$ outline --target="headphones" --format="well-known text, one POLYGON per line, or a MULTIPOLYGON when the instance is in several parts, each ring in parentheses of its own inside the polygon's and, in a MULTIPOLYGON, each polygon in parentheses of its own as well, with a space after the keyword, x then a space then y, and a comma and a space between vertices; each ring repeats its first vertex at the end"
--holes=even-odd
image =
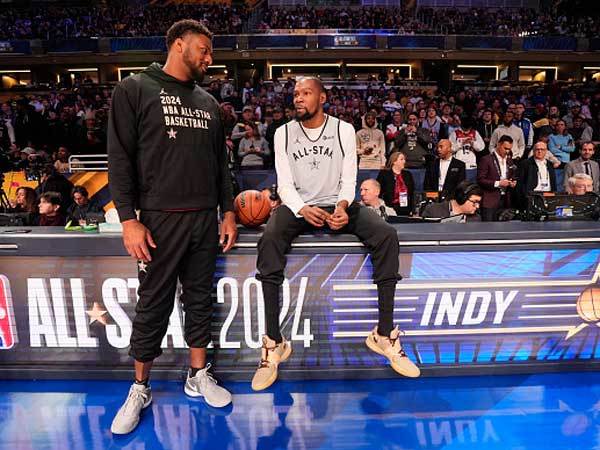
POLYGON ((465 204, 474 191, 479 191, 479 186, 474 183, 460 183, 457 187, 455 191, 454 198, 460 206, 461 205, 465 204))

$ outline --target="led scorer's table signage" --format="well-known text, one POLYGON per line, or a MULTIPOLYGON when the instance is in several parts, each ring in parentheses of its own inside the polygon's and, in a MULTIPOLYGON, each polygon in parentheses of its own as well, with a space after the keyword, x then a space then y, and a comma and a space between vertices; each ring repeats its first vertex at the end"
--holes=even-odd
MULTIPOLYGON (((496 365, 509 366, 522 371, 524 366, 592 361, 600 357, 598 322, 600 318, 600 249, 562 249, 471 252, 415 253, 401 255, 401 271, 406 278, 397 285, 394 318, 405 334, 403 340, 407 353, 425 369, 439 367, 461 368, 496 365)), ((130 366, 127 351, 138 286, 135 263, 124 257, 45 257, 1 256, 0 355, 4 365, 67 364, 76 361, 98 369, 130 366)), ((287 277, 282 289, 282 310, 280 318, 285 335, 292 340, 295 352, 285 367, 307 370, 350 370, 382 366, 383 358, 368 351, 363 340, 377 322, 377 291, 371 282, 372 270, 370 257, 362 254, 295 254, 288 257, 287 277)), ((216 367, 224 373, 255 369, 259 354, 260 336, 265 330, 261 287, 255 278, 255 255, 232 255, 219 258, 214 292, 215 314, 213 341, 216 367)), ((163 346, 167 350, 157 361, 157 365, 178 370, 186 365, 187 353, 183 333, 183 312, 177 301, 174 308, 163 346)))

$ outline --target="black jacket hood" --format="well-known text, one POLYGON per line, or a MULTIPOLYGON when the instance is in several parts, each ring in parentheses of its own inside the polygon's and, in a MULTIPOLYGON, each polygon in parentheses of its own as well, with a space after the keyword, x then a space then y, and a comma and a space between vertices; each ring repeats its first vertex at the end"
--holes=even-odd
POLYGON ((195 80, 182 81, 166 73, 163 69, 163 65, 156 62, 154 62, 141 72, 144 73, 150 77, 162 83, 172 83, 177 84, 191 88, 193 88, 196 84, 195 80))

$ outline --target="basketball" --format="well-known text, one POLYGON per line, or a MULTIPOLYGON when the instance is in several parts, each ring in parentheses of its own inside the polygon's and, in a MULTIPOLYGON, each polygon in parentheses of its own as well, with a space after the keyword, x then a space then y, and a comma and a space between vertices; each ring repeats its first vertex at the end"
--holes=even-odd
POLYGON ((577 301, 577 312, 582 319, 587 322, 596 322, 600 321, 600 287, 595 285, 587 288, 581 293, 577 301))
POLYGON ((255 190, 246 190, 237 195, 234 201, 234 207, 238 222, 247 227, 252 228, 257 227, 265 223, 270 214, 271 210, 269 199, 259 191, 255 190))

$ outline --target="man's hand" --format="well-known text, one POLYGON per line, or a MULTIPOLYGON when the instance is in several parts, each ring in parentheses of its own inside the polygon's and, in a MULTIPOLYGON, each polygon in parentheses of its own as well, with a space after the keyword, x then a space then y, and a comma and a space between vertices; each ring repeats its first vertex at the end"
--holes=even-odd
POLYGON ((507 179, 506 179, 499 181, 499 186, 503 188, 506 188, 511 186, 511 181, 507 179))
POLYGON ((148 246, 149 246, 155 249, 156 245, 152 237, 150 232, 142 223, 135 219, 130 219, 122 223, 123 229, 123 237, 124 245, 129 255, 138 260, 140 260, 146 263, 151 261, 152 259, 148 246))
POLYGON ((221 223, 220 241, 220 245, 223 246, 223 251, 224 253, 231 249, 234 245, 236 241, 238 233, 237 228, 234 212, 228 211, 230 212, 225 212, 222 224, 221 223))
POLYGON ((310 224, 318 228, 323 227, 325 223, 331 216, 328 212, 325 211, 320 208, 307 205, 305 205, 298 213, 310 224))
POLYGON ((553 167, 556 169, 560 167, 561 163, 560 161, 555 161, 557 162, 553 163, 553 167))
POLYGON ((349 218, 346 212, 347 202, 344 201, 337 205, 333 213, 327 221, 328 225, 332 230, 336 231, 342 228, 348 224, 349 218))

